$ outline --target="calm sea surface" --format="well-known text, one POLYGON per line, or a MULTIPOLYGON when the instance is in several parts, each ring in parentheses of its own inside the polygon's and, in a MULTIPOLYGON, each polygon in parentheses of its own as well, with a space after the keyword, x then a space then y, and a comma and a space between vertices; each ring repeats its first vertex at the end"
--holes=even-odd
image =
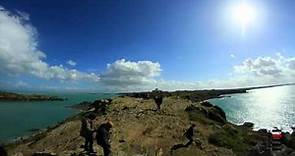
POLYGON ((255 123, 255 128, 267 128, 269 129, 275 126, 281 128, 286 131, 291 131, 290 126, 295 126, 295 86, 283 86, 279 87, 250 90, 245 94, 236 94, 229 97, 222 98, 218 99, 214 99, 208 100, 211 102, 223 108, 227 115, 227 119, 233 123, 240 124, 244 122, 249 121, 255 123))
POLYGON ((54 101, 32 102, 0 102, 0 143, 15 139, 15 138, 29 135, 33 133, 32 129, 43 129, 49 126, 52 126, 65 119, 66 118, 78 113, 80 111, 73 109, 65 107, 67 106, 77 104, 83 101, 93 101, 97 99, 111 97, 116 95, 114 94, 100 94, 78 93, 71 93, 55 94, 51 93, 50 95, 56 95, 60 97, 65 97, 69 100, 61 101, 54 101))

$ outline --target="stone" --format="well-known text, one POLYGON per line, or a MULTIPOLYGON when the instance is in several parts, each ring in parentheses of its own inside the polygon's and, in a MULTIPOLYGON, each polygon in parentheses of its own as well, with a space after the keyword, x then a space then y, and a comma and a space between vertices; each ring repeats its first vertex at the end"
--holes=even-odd
POLYGON ((57 156, 57 154, 53 152, 37 152, 32 155, 33 156, 57 156))
POLYGON ((200 103, 202 106, 207 107, 213 107, 213 106, 210 102, 206 101, 204 101, 200 103))
POLYGON ((261 133, 267 133, 267 129, 259 129, 258 132, 261 133))
POLYGON ((242 126, 244 127, 253 129, 254 125, 254 123, 250 122, 244 122, 244 124, 242 126))

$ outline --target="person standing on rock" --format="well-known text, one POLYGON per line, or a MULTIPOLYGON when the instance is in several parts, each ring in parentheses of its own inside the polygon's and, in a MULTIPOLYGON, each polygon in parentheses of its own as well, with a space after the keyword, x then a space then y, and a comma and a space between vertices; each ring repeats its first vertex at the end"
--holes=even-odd
POLYGON ((82 136, 85 140, 84 148, 86 152, 87 151, 91 153, 94 153, 93 146, 93 135, 94 131, 93 124, 93 120, 94 120, 96 116, 93 114, 88 114, 87 116, 82 118, 81 122, 82 124, 81 123, 80 136, 82 136))
POLYGON ((113 123, 111 121, 107 121, 106 123, 101 124, 97 130, 96 131, 96 136, 97 144, 101 146, 103 148, 104 156, 111 156, 111 152, 110 137, 110 131, 113 126, 113 123))

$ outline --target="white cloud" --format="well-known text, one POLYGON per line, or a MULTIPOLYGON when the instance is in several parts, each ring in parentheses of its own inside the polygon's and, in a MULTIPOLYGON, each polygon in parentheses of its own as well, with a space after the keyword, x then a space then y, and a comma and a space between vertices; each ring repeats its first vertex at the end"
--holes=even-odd
POLYGON ((233 58, 237 57, 233 54, 230 54, 231 59, 232 58, 233 58))
POLYGON ((155 77, 159 76, 161 71, 160 64, 149 61, 139 61, 137 62, 127 61, 124 59, 120 59, 122 60, 118 60, 113 63, 107 65, 107 68, 105 72, 100 76, 101 78, 101 82, 106 85, 109 86, 117 86, 121 87, 139 85, 147 85, 152 84, 156 82, 155 77))
POLYGON ((245 87, 276 84, 283 83, 289 83, 295 81, 295 57, 285 57, 278 53, 275 57, 264 57, 250 58, 245 60, 239 65, 234 66, 234 72, 229 78, 223 79, 216 79, 205 81, 197 81, 189 82, 183 81, 163 80, 159 80, 155 79, 155 76, 160 75, 161 67, 160 69, 160 64, 156 64, 148 61, 131 62, 123 60, 119 60, 113 63, 108 65, 107 72, 101 76, 102 80, 106 86, 113 90, 118 91, 134 91, 151 90, 155 88, 159 88, 165 90, 185 90, 221 88, 230 88, 245 87), (139 62, 150 62, 147 64, 148 68, 139 68, 139 62))
POLYGON ((74 69, 68 69, 61 66, 51 66, 44 61, 46 58, 46 54, 38 49, 38 43, 36 39, 37 35, 36 29, 28 23, 29 15, 24 13, 20 16, 14 15, 9 12, 2 7, 0 7, 0 69, 0 73, 5 74, 11 74, 15 75, 22 74, 31 74, 37 76, 41 78, 51 79, 74 80, 85 80, 98 81, 99 77, 93 73, 90 74, 78 71, 74 69))
POLYGON ((67 63, 68 64, 72 66, 76 66, 78 64, 76 62, 72 60, 68 60, 67 63))
POLYGON ((263 57, 251 58, 247 59, 240 64, 241 65, 234 66, 234 69, 236 73, 254 79, 259 82, 270 83, 283 83, 295 81, 294 74, 295 76, 295 57, 285 57, 278 53, 275 57, 263 57))

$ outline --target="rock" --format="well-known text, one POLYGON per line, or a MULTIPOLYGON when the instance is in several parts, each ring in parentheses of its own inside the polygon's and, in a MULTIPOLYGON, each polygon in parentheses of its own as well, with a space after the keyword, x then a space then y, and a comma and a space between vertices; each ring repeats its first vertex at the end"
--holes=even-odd
POLYGON ((22 152, 16 152, 18 153, 13 154, 13 156, 24 156, 22 152))
POLYGON ((213 106, 210 102, 206 101, 204 101, 200 103, 202 106, 207 107, 213 107, 213 106))
POLYGON ((237 134, 238 132, 236 128, 229 124, 225 124, 223 127, 223 129, 230 133, 231 134, 237 134))
POLYGON ((57 156, 57 154, 53 152, 37 152, 32 155, 33 156, 57 156))
POLYGON ((120 139, 119 142, 120 143, 124 143, 127 142, 123 139, 120 139))
POLYGON ((243 122, 245 123, 241 126, 248 128, 253 129, 254 125, 254 123, 250 122, 243 122))
POLYGON ((202 114, 206 117, 210 119, 218 122, 224 124, 226 123, 225 113, 224 112, 220 107, 214 106, 208 108, 206 107, 200 107, 192 105, 191 105, 187 107, 186 107, 185 111, 192 114, 197 113, 202 114))
POLYGON ((287 142, 287 146, 291 148, 295 149, 295 138, 292 134, 290 138, 287 142))
POLYGON ((215 105, 216 106, 213 106, 224 119, 226 120, 226 115, 224 111, 222 111, 224 110, 219 107, 215 105))
POLYGON ((268 133, 267 130, 268 129, 259 129, 258 132, 261 133, 268 133))
POLYGON ((162 148, 158 149, 156 152, 156 156, 163 156, 163 152, 162 148))
POLYGON ((215 109, 209 109, 208 114, 208 118, 210 119, 221 123, 224 124, 226 123, 226 119, 219 113, 220 112, 215 109))

